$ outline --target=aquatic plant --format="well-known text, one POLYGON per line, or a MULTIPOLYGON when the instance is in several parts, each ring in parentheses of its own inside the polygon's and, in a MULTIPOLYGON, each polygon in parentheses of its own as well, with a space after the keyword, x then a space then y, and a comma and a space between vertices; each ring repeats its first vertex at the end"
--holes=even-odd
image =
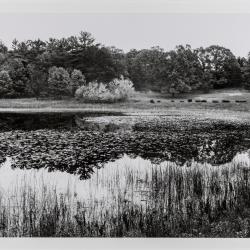
POLYGON ((191 166, 180 167, 174 163, 167 162, 159 165, 149 164, 137 165, 136 169, 129 165, 129 161, 125 161, 125 165, 115 167, 110 165, 110 172, 100 168, 93 179, 87 180, 85 187, 90 186, 86 192, 87 196, 79 196, 69 184, 66 192, 62 193, 53 186, 44 185, 40 179, 30 183, 28 179, 22 178, 20 187, 14 186, 9 194, 1 193, 0 206, 0 236, 50 236, 57 237, 61 236, 108 237, 141 237, 145 236, 170 237, 247 237, 249 233, 249 222, 250 216, 248 212, 250 204, 249 162, 232 162, 219 167, 212 166, 208 164, 199 164, 194 162, 191 166), (96 196, 100 189, 107 190, 100 197, 96 196))

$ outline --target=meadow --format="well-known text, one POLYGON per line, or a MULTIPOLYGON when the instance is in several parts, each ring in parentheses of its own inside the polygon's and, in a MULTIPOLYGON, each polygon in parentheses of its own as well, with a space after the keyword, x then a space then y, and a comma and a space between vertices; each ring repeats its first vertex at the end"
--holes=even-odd
POLYGON ((46 99, 39 98, 41 99, 30 98, 0 99, 0 112, 7 112, 11 111, 16 112, 62 112, 85 111, 111 111, 135 113, 140 112, 163 111, 167 109, 205 110, 209 110, 213 109, 220 110, 243 111, 249 111, 250 107, 249 101, 250 95, 249 91, 236 89, 222 90, 212 90, 206 94, 197 92, 195 93, 181 94, 174 98, 173 98, 167 94, 163 94, 156 92, 146 91, 148 92, 135 92, 134 96, 125 102, 107 103, 97 104, 99 103, 84 103, 74 99, 69 99, 71 98, 60 100, 46 99), (206 100, 206 102, 195 102, 200 100, 206 100), (187 101, 192 99, 192 102, 187 101))

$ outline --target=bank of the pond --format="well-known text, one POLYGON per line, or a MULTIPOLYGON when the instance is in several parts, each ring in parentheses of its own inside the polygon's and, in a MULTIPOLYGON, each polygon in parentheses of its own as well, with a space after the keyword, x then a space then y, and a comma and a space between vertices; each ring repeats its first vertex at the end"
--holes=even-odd
POLYGON ((250 124, 248 120, 229 116, 226 120, 218 114, 207 114, 203 117, 201 113, 172 112, 126 115, 119 113, 62 113, 58 112, 27 114, 7 113, 0 115, 1 128, 0 133, 0 162, 4 163, 7 159, 12 159, 9 167, 2 165, 0 177, 10 181, 14 174, 19 180, 10 185, 10 190, 6 191, 3 185, 0 189, 0 236, 6 236, 101 237, 226 237, 248 237, 250 233, 249 195, 250 191, 249 172, 250 124), (63 184, 63 189, 57 181, 58 175, 63 184), (80 194, 77 185, 85 191, 80 194), (109 204, 104 203, 110 200, 109 204))
POLYGON ((23 112, 21 113, 60 112, 68 113, 75 112, 86 112, 90 111, 95 112, 119 112, 136 115, 141 114, 149 114, 162 113, 166 115, 176 113, 181 115, 190 114, 191 116, 202 115, 205 117, 224 119, 230 119, 235 118, 241 120, 250 119, 249 110, 250 112, 250 92, 239 89, 225 89, 223 90, 216 90, 206 94, 202 93, 191 93, 181 96, 175 98, 171 98, 167 95, 153 92, 137 92, 129 101, 107 104, 95 103, 82 103, 74 99, 60 100, 52 100, 44 99, 38 100, 34 98, 18 99, 0 99, 0 112, 23 112))

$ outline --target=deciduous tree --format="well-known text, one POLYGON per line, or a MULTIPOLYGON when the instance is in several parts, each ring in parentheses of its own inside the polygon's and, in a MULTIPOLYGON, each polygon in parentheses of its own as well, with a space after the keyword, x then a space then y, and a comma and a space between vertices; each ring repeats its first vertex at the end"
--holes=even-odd
POLYGON ((70 78, 69 74, 64 68, 60 67, 56 67, 54 66, 49 69, 48 83, 48 87, 47 91, 49 96, 57 98, 61 98, 67 96, 71 95, 70 94, 69 87, 70 89, 70 78))
POLYGON ((9 75, 8 71, 3 70, 1 71, 0 72, 0 97, 12 97, 14 92, 13 88, 13 84, 12 80, 9 75))

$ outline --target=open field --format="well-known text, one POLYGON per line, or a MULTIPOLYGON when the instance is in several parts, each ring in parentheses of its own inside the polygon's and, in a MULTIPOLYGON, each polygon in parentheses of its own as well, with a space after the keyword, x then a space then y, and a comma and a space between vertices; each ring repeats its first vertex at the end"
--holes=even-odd
POLYGON ((217 90, 207 94, 188 94, 173 98, 167 95, 158 93, 150 92, 145 93, 141 92, 136 92, 135 96, 130 101, 110 104, 96 104, 82 103, 74 99, 62 100, 38 100, 33 98, 19 99, 0 99, 0 110, 4 112, 4 109, 32 109, 36 110, 43 109, 47 110, 58 109, 67 111, 72 109, 95 110, 115 110, 119 111, 144 110, 153 110, 157 109, 161 110, 174 108, 189 109, 220 109, 242 111, 249 111, 250 107, 250 92, 231 89, 222 91, 217 90), (195 100, 207 100, 207 103, 199 102, 195 104, 195 100), (246 100, 249 103, 235 103, 236 100, 242 101, 246 100), (218 100, 220 103, 213 103, 212 100, 218 100), (227 100, 231 103, 223 103, 222 100, 227 100), (188 102, 188 99, 192 99, 194 102, 188 102), (153 99, 154 103, 149 102, 153 99), (170 101, 174 100, 174 102, 170 101))

